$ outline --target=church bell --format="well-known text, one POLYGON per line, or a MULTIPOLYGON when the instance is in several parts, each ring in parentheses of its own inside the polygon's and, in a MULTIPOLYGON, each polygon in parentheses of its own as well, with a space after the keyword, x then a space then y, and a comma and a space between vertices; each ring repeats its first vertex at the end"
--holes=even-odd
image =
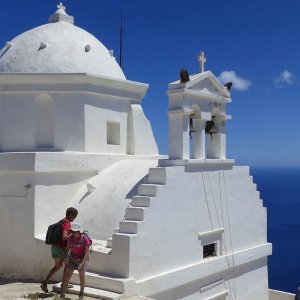
MULTIPOLYGON (((217 130, 215 126, 215 122, 212 120, 210 121, 208 121, 206 122, 205 131, 206 134, 210 134, 212 138, 212 135, 217 133, 217 130)), ((213 118, 214 120, 214 115, 213 118)))

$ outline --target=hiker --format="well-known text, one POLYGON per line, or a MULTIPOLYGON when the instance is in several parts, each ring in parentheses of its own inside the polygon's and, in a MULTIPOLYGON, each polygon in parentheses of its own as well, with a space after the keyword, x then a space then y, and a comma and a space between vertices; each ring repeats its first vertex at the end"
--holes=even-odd
POLYGON ((74 271, 74 270, 78 270, 79 274, 80 282, 80 290, 79 297, 83 296, 85 284, 85 272, 86 268, 89 258, 89 248, 91 244, 91 240, 84 232, 82 226, 78 223, 72 222, 70 230, 71 234, 67 240, 67 246, 69 258, 64 274, 60 299, 65 299, 65 293, 67 289, 69 281, 74 271))
POLYGON ((47 284, 51 277, 64 265, 65 265, 64 272, 65 273, 67 261, 68 260, 67 255, 67 239, 70 234, 69 231, 71 227, 71 222, 73 222, 77 216, 78 212, 75 208, 71 207, 66 210, 66 217, 59 222, 61 222, 62 238, 59 242, 53 245, 51 245, 51 251, 52 257, 54 260, 55 265, 54 266, 49 272, 46 278, 41 284, 40 286, 43 291, 47 293, 48 291, 47 284))

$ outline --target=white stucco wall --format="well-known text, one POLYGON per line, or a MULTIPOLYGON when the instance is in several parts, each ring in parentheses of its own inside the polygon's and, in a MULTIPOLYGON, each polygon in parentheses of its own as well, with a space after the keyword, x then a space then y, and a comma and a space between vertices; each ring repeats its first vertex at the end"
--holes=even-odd
POLYGON ((0 94, 1 120, 0 119, 1 127, 1 147, 2 151, 8 151, 11 149, 15 149, 16 151, 32 149, 34 144, 34 137, 33 133, 34 121, 35 121, 33 105, 35 97, 34 95, 24 95, 18 94, 13 96, 0 94))
POLYGON ((266 228, 266 212, 249 172, 249 167, 231 167, 229 163, 212 160, 208 162, 191 160, 185 166, 152 168, 146 181, 140 182, 136 196, 144 198, 137 201, 145 204, 129 206, 126 211, 124 220, 120 219, 119 230, 112 237, 112 254, 96 253, 92 256, 90 270, 96 273, 132 278, 136 281, 134 290, 129 287, 128 292, 165 300, 182 299, 227 299, 227 294, 233 299, 255 299, 268 300, 267 256, 271 254, 271 245, 267 243, 266 228), (203 245, 217 243, 217 256, 203 259, 203 245))
POLYGON ((119 153, 126 154, 127 130, 127 120, 129 105, 129 101, 125 101, 118 103, 119 101, 113 98, 107 97, 101 97, 94 95, 91 102, 84 103, 85 134, 85 152, 104 153, 119 153), (108 122, 111 122, 119 124, 120 132, 120 140, 119 144, 108 144, 107 131, 108 122))
POLYGON ((158 150, 149 120, 146 117, 140 104, 132 104, 129 110, 127 128, 128 135, 127 142, 127 153, 130 154, 141 155, 150 154, 148 155, 158 154, 158 150), (143 130, 140 129, 143 128, 143 130))
MULTIPOLYGON (((200 288, 221 279, 225 281, 226 285, 236 285, 234 291, 237 295, 237 299, 268 299, 268 285, 267 262, 266 258, 271 252, 270 246, 267 242, 266 229, 266 210, 263 206, 249 173, 249 167, 235 167, 231 170, 221 170, 215 167, 200 169, 194 166, 166 167, 166 184, 155 184, 157 195, 150 198, 150 206, 143 209, 143 221, 139 221, 136 235, 130 235, 129 266, 129 277, 137 278, 137 291, 143 295, 152 296, 156 299, 178 299, 178 292, 182 298, 193 299, 204 299, 200 288), (224 227, 224 232, 220 237, 221 250, 216 257, 203 259, 203 244, 211 243, 216 241, 216 236, 213 232, 224 227), (255 283, 249 287, 249 281, 255 283), (199 239, 199 233, 204 237, 199 239), (177 291, 180 284, 180 293, 177 291)), ((124 239, 123 246, 126 247, 126 234, 120 233, 113 236, 113 245, 112 260, 115 252, 122 252, 120 248, 114 249, 114 238, 122 246, 121 240, 124 239)), ((232 286, 229 293, 233 293, 232 286)), ((151 181, 156 181, 154 176, 151 181)))
POLYGON ((48 74, 33 75, 29 74, 0 74, 0 151, 75 151, 95 153, 129 154, 148 155, 157 155, 158 151, 150 123, 145 117, 140 103, 146 92, 148 86, 144 84, 105 77, 97 77, 85 74, 58 74, 52 76, 48 74), (133 126, 128 126, 129 122, 133 126))
POLYGON ((172 300, 176 299, 193 300, 204 300, 208 299, 217 300, 235 299, 248 300, 252 299, 269 300, 268 281, 266 276, 267 272, 267 262, 266 259, 263 260, 254 261, 249 265, 244 266, 235 270, 228 270, 224 272, 221 272, 216 275, 199 279, 163 292, 150 296, 154 299, 161 300, 172 300))
POLYGON ((77 220, 84 224, 94 238, 101 240, 105 240, 111 237, 115 228, 117 228, 120 220, 124 217, 124 212, 126 208, 130 203, 130 199, 136 190, 136 185, 148 174, 149 168, 157 166, 157 159, 149 160, 138 159, 134 160, 123 160, 116 163, 107 168, 96 176, 87 181, 94 186, 95 190, 89 195, 82 200, 80 193, 74 196, 70 204, 72 206, 77 207, 80 212, 77 220))
POLYGON ((268 281, 266 256, 271 253, 266 238, 266 213, 247 167, 219 170, 215 164, 211 167, 192 165, 166 168, 166 184, 162 183, 161 173, 151 173, 145 180, 140 181, 147 173, 149 167, 155 167, 157 160, 150 157, 143 158, 118 155, 100 155, 56 153, 1 153, 0 159, 2 179, 1 184, 1 221, 0 234, 5 246, 0 248, 0 254, 3 258, 0 267, 4 273, 21 277, 42 277, 51 265, 49 247, 34 239, 34 235, 41 238, 49 224, 62 217, 67 207, 73 205, 79 209, 78 221, 82 222, 94 237, 105 239, 109 237, 123 217, 130 198, 138 193, 140 183, 160 181, 156 186, 158 196, 150 198, 150 206, 144 208, 144 220, 138 222, 137 233, 132 235, 119 233, 113 235, 112 252, 109 256, 95 252, 91 258, 89 269, 117 276, 123 274, 136 279, 136 291, 141 295, 152 296, 156 299, 201 299, 228 292, 232 297, 235 293, 238 299, 266 299, 268 281), (221 229, 221 250, 216 257, 202 259, 202 244, 214 242, 218 234, 212 233, 221 229), (82 198, 86 183, 92 184, 95 188, 92 193, 82 198), (12 232, 16 239, 12 241, 5 228, 12 226, 12 232), (12 251, 15 258, 15 264, 8 263, 7 255, 11 256, 12 251), (19 269, 19 259, 27 261, 19 269), (32 188, 27 191, 24 187, 32 183, 32 188), (18 247, 18 241, 24 241, 22 248, 18 247))
POLYGON ((166 270, 197 262, 202 259, 202 248, 201 243, 198 239, 198 233, 205 232, 221 228, 225 228, 222 253, 241 250, 266 243, 266 209, 262 207, 262 203, 248 173, 249 169, 245 167, 236 167, 232 170, 193 172, 184 172, 184 167, 167 167, 167 185, 157 185, 157 195, 151 203, 150 207, 145 210, 145 220, 139 228, 139 233, 132 243, 131 253, 132 257, 131 274, 138 279, 151 276, 166 270), (148 264, 147 254, 141 249, 146 246, 150 253, 157 253, 151 260, 151 265, 148 264), (163 237, 172 237, 167 239, 163 237))
MULTIPOLYGON (((34 181, 35 177, 32 172, 6 172, 1 168, 0 177, 0 188, 1 192, 0 199, 0 217, 1 221, 0 232, 1 245, 0 250, 0 254, 2 257, 0 264, 1 275, 9 277, 14 276, 18 278, 30 278, 33 273, 35 278, 40 278, 45 272, 48 267, 52 264, 49 249, 34 239, 34 228, 35 224, 34 211, 34 202, 35 192, 33 188, 26 190, 24 187, 29 183, 34 181)), ((17 165, 15 160, 6 158, 6 164, 12 167, 17 165)), ((27 167, 30 169, 29 162, 32 162, 32 155, 26 155, 27 167)))
MULTIPOLYGON (((51 124, 44 124, 49 128, 53 127, 53 145, 43 149, 54 149, 66 151, 76 151, 100 153, 119 153, 126 154, 127 126, 127 112, 129 108, 129 101, 125 101, 120 103, 113 97, 81 93, 66 93, 47 94, 53 99, 53 120, 51 124), (120 145, 107 145, 106 129, 108 121, 114 121, 120 123, 121 137, 121 141, 120 145)), ((37 141, 37 131, 41 126, 48 115, 49 111, 44 111, 46 115, 42 116, 36 114, 36 98, 41 96, 41 94, 35 93, 28 93, 24 95, 16 94, 0 96, 1 105, 2 151, 30 151, 44 148, 37 141)))
POLYGON ((77 153, 60 153, 42 152, 40 153, 0 153, 0 225, 0 235, 1 241, 0 254, 3 258, 0 262, 0 273, 8 277, 13 276, 20 278, 40 278, 48 272, 52 264, 50 249, 43 241, 48 225, 53 223, 64 217, 66 209, 73 205, 79 210, 78 220, 91 232, 93 238, 104 239, 110 236, 120 220, 128 203, 126 196, 134 187, 147 173, 149 168, 157 165, 158 157, 138 157, 122 155, 104 155, 77 153), (79 192, 89 182, 96 185, 97 189, 80 203, 79 192), (29 190, 24 187, 30 185, 29 190))
POLYGON ((149 168, 157 165, 158 157, 136 157, 123 155, 71 154, 40 153, 35 155, 35 172, 36 172, 34 184, 35 192, 35 236, 39 236, 45 234, 47 226, 63 216, 67 207, 73 206, 77 208, 79 212, 78 219, 91 234, 93 238, 104 240, 111 236, 119 221, 124 214, 125 207, 129 204, 127 197, 135 186, 148 172, 149 168), (86 184, 92 185, 94 190, 91 194, 86 194, 86 184))

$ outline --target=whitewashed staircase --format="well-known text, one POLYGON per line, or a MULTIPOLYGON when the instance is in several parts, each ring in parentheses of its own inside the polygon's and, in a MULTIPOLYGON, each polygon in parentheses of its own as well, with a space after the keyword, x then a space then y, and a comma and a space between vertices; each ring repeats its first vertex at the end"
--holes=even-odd
MULTIPOLYGON (((138 232, 138 228, 143 222, 145 217, 145 213, 147 209, 155 199, 160 187, 166 184, 166 178, 167 168, 163 167, 157 167, 155 168, 150 168, 147 183, 141 183, 138 187, 138 195, 133 196, 130 206, 126 208, 124 219, 119 224, 119 228, 115 229, 114 234, 106 242, 102 241, 96 241, 96 246, 93 244, 93 251, 88 268, 89 272, 86 272, 86 283, 85 294, 102 299, 120 299, 129 296, 134 295, 136 280, 132 278, 125 278, 121 276, 113 276, 109 274, 114 274, 110 268, 110 264, 114 259, 114 254, 117 250, 118 240, 126 238, 129 239, 138 232)), ((73 288, 68 289, 69 292, 79 294, 79 277, 77 272, 75 272, 70 282, 74 284, 73 288)))
POLYGON ((139 225, 140 227, 143 222, 145 217, 146 210, 150 206, 152 201, 155 201, 158 191, 160 187, 166 184, 166 168, 160 167, 150 168, 149 172, 148 181, 147 183, 140 184, 138 188, 138 195, 133 196, 130 206, 126 208, 125 218, 119 224, 119 233, 128 234, 137 234, 139 225))

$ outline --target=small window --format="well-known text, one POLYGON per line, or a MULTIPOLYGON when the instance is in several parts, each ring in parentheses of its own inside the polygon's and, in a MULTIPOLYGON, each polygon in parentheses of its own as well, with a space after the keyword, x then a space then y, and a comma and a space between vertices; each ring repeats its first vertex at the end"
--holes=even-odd
POLYGON ((120 123, 114 122, 107 122, 107 144, 116 145, 120 145, 120 123))
POLYGON ((213 244, 204 245, 203 248, 203 258, 207 258, 211 257, 216 256, 216 243, 211 243, 213 244))

